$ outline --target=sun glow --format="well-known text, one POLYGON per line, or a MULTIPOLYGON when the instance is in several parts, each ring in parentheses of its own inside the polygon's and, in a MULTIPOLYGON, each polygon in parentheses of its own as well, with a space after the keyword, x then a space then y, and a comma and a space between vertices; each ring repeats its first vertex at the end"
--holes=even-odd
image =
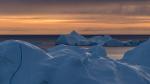
POLYGON ((70 14, 66 15, 25 15, 16 16, 11 15, 7 16, 0 16, 0 33, 3 34, 56 34, 65 33, 69 32, 73 30, 76 30, 82 33, 87 34, 100 34, 98 33, 105 34, 130 34, 149 34, 150 32, 150 16, 125 16, 107 15, 94 15, 78 14, 76 15, 70 14))

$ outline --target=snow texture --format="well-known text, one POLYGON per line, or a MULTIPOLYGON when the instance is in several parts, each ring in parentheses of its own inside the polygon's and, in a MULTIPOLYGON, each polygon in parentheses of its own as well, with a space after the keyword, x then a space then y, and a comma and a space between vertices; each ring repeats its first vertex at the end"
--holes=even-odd
POLYGON ((150 47, 150 39, 145 42, 141 44, 135 48, 131 50, 126 52, 122 60, 120 61, 124 61, 131 64, 140 65, 150 67, 150 51, 149 53, 150 47))
POLYGON ((49 54, 50 54, 55 57, 67 55, 78 56, 82 57, 89 56, 95 58, 103 57, 107 57, 107 54, 105 48, 104 48, 101 46, 100 45, 94 46, 90 48, 83 48, 76 46, 71 46, 65 45, 61 44, 63 45, 59 45, 52 48, 48 48, 48 50, 47 50, 49 54))
POLYGON ((53 58, 50 55, 46 54, 46 52, 37 47, 25 42, 21 41, 7 41, 0 43, 0 84, 40 84, 45 78, 45 73, 46 68, 45 64, 47 60, 53 58))
MULTIPOLYGON (((0 43, 0 84, 150 84, 150 69, 149 67, 145 67, 144 63, 139 65, 132 65, 128 63, 124 63, 120 61, 115 61, 108 58, 105 50, 102 46, 98 45, 99 46, 94 46, 91 48, 83 48, 75 46, 58 45, 58 46, 51 48, 48 49, 48 53, 39 48, 29 43, 21 41, 15 41, 9 40, 11 41, 7 41, 0 43)), ((149 41, 141 45, 143 46, 150 43, 149 42, 149 41)), ((146 49, 150 49, 148 48, 138 47, 139 48, 146 49)))

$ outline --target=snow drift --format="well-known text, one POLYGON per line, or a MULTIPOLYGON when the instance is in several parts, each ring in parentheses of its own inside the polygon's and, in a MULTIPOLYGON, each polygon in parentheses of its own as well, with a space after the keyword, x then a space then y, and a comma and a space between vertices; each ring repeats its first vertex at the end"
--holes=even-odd
POLYGON ((87 56, 82 57, 78 57, 66 54, 66 55, 58 57, 55 58, 50 61, 49 70, 50 71, 52 71, 49 74, 49 79, 50 84, 88 84, 148 84, 150 83, 149 78, 149 77, 147 78, 145 74, 147 74, 143 70, 137 67, 126 64, 121 63, 119 62, 113 61, 109 59, 102 57, 98 57, 100 58, 93 59, 87 56), (143 72, 141 73, 142 70, 143 72))
POLYGON ((51 48, 48 49, 48 53, 53 56, 55 57, 67 55, 78 56, 82 57, 87 56, 94 57, 92 58, 97 57, 95 58, 100 57, 107 57, 107 54, 105 49, 101 46, 100 45, 91 47, 92 48, 83 48, 75 46, 62 45, 58 45, 58 46, 51 48))
POLYGON ((125 54, 122 60, 120 61, 124 61, 131 64, 140 65, 150 67, 150 51, 149 53, 150 47, 150 38, 149 40, 141 44, 132 50, 129 51, 125 53, 125 54))
POLYGON ((149 74, 150 70, 148 68, 142 69, 145 67, 139 66, 134 66, 129 64, 123 63, 109 59, 106 56, 105 50, 101 47, 100 46, 96 46, 92 48, 80 48, 76 46, 71 46, 61 45, 53 48, 49 48, 48 51, 52 56, 55 56, 56 54, 56 57, 50 61, 49 70, 52 71, 51 74, 49 74, 51 84, 85 84, 83 83, 90 84, 149 84, 150 82, 150 76, 149 78, 150 72, 149 74), (92 52, 89 51, 91 50, 92 52), (97 54, 92 54, 95 53, 97 54), (96 59, 95 57, 96 55, 96 59), (93 58, 94 56, 94 60, 93 58))
POLYGON ((43 84, 42 82, 44 81, 46 76, 45 77, 46 71, 46 66, 43 64, 45 64, 47 60, 52 58, 51 56, 45 53, 46 52, 42 50, 37 47, 25 42, 21 41, 6 41, 1 43, 0 44, 0 84, 43 84))
POLYGON ((33 45, 22 41, 7 41, 0 43, 0 84, 150 84, 150 69, 146 67, 141 66, 141 65, 137 66, 112 60, 108 58, 105 50, 102 46, 98 45, 99 46, 94 46, 91 48, 82 48, 75 46, 58 45, 58 46, 51 48, 48 49, 48 53, 33 45))

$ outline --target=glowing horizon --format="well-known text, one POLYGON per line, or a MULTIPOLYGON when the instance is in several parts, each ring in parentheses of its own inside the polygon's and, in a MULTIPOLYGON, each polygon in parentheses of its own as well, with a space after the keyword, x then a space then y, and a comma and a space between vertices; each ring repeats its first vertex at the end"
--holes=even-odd
MULTIPOLYGON (((44 35, 51 34, 62 34, 70 32, 73 30, 75 30, 83 34, 150 34, 150 5, 149 7, 150 2, 144 1, 131 1, 133 2, 127 1, 125 2, 121 0, 120 1, 112 2, 109 0, 105 2, 102 1, 97 3, 95 1, 91 4, 89 4, 93 1, 88 0, 87 4, 80 3, 79 2, 77 6, 71 3, 75 1, 68 2, 67 0, 63 3, 54 3, 48 2, 38 3, 31 3, 29 4, 30 1, 24 2, 20 2, 16 0, 15 1, 17 2, 12 3, 8 2, 2 3, 0 3, 0 33, 1 35, 5 35, 10 34, 10 35, 17 34, 40 34, 44 35)), ((32 2, 35 2, 35 0, 32 0, 32 2)), ((38 1, 41 2, 43 1, 38 1)))

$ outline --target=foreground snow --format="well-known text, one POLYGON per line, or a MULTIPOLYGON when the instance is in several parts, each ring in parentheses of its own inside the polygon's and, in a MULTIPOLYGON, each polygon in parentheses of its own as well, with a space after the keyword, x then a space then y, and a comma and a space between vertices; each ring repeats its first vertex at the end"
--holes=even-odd
POLYGON ((48 53, 39 48, 29 43, 21 41, 15 41, 9 40, 11 41, 7 41, 0 43, 0 84, 150 84, 150 70, 148 58, 149 51, 148 53, 149 45, 150 41, 147 42, 141 45, 141 47, 137 47, 137 50, 132 50, 135 52, 129 51, 133 53, 134 54, 129 55, 133 57, 133 58, 129 58, 127 53, 127 57, 120 61, 115 61, 108 58, 105 50, 102 46, 98 45, 99 46, 94 46, 91 48, 82 48, 75 46, 58 45, 58 46, 51 48, 47 49, 48 53), (136 60, 133 64, 134 59, 138 59, 140 58, 145 60, 137 61, 136 60), (140 52, 140 49, 142 49, 142 52, 140 52), (127 60, 131 60, 132 62, 131 62, 127 60), (146 57, 147 58, 142 58, 142 57, 146 57), (146 61, 147 62, 142 62, 142 61, 146 61), (145 53, 147 54, 143 54, 143 52, 145 53))

